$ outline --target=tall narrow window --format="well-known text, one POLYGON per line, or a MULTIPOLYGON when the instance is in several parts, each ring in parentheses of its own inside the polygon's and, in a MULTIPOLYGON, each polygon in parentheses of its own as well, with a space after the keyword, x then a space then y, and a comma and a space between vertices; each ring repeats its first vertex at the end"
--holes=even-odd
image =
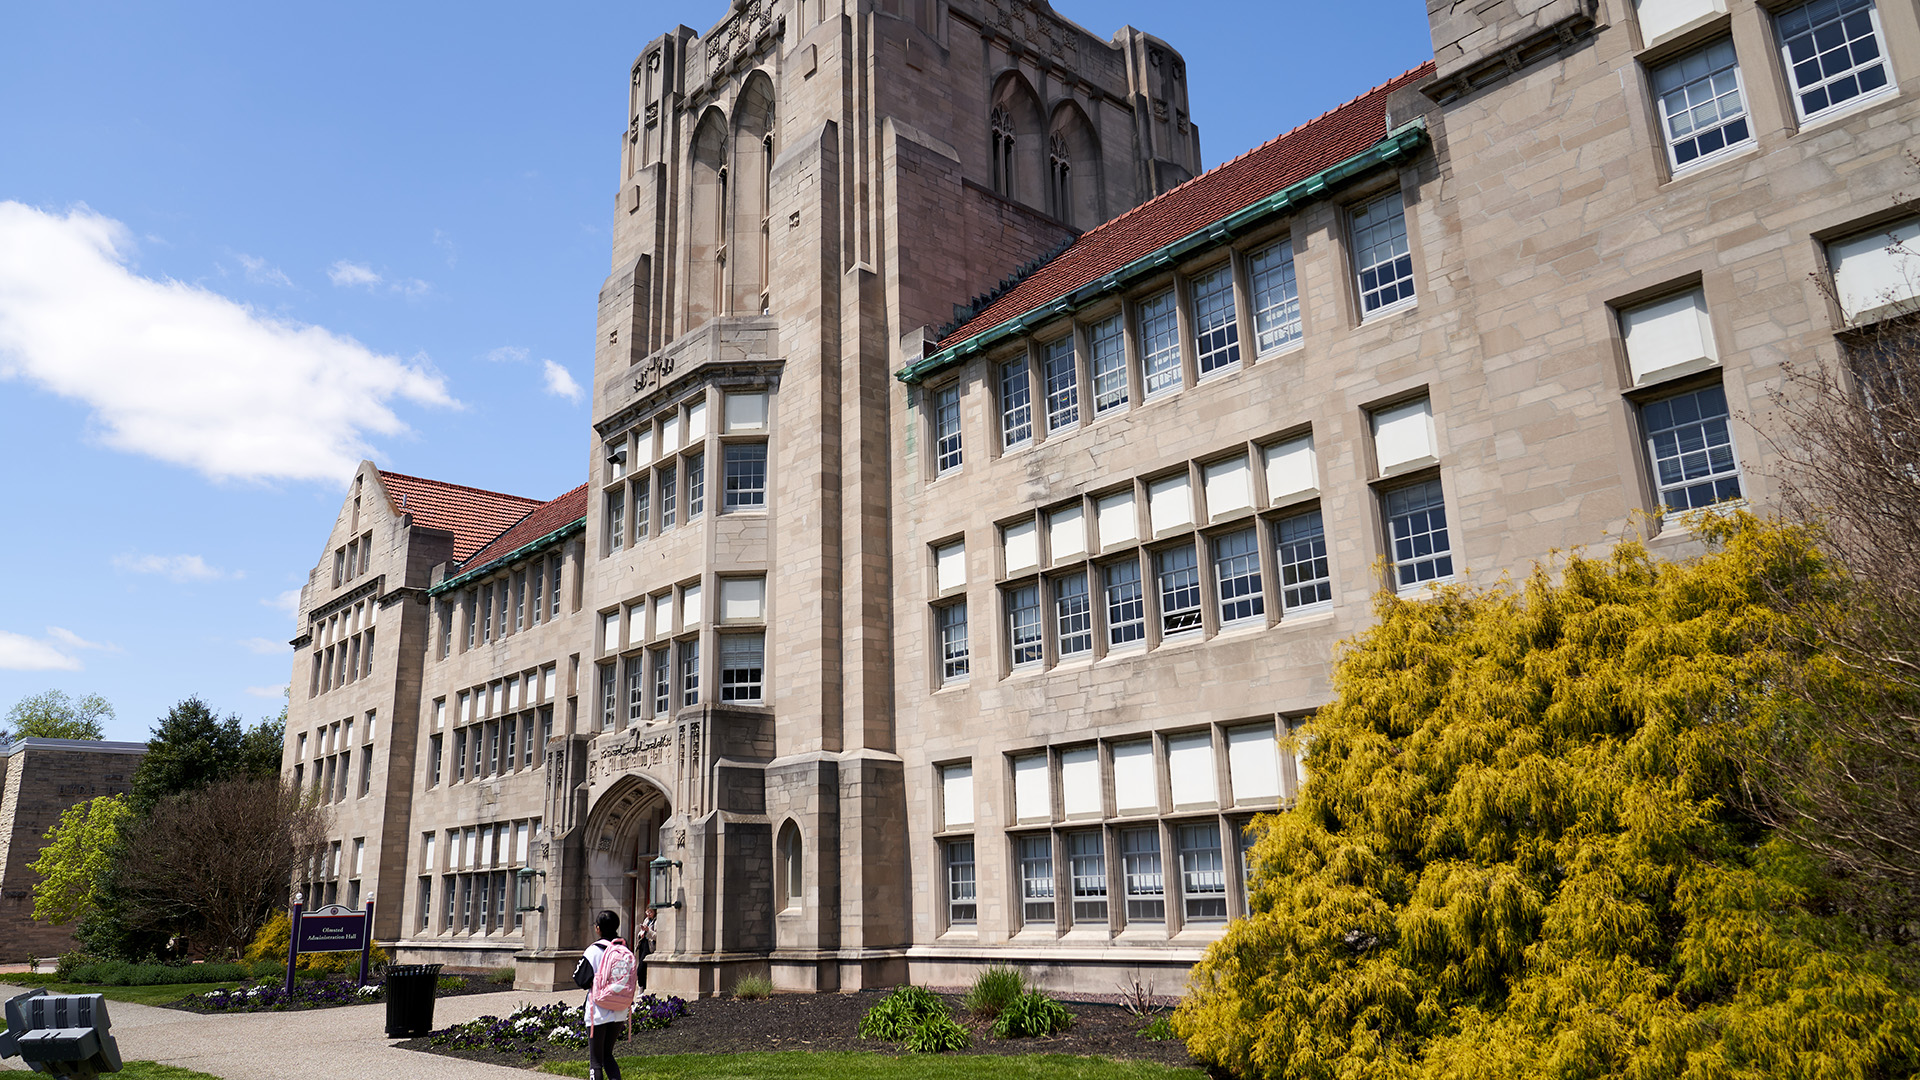
POLYGON ((1103 571, 1109 647, 1122 647, 1145 639, 1145 609, 1140 567, 1136 560, 1128 560, 1107 565, 1103 571))
POLYGON ((1064 133, 1056 132, 1049 137, 1049 196, 1050 210, 1054 216, 1071 225, 1072 221, 1071 157, 1068 141, 1064 133))
POLYGON ((783 884, 782 909, 789 911, 801 909, 803 901, 803 850, 799 829, 790 821, 781 832, 779 848, 781 867, 781 880, 783 884))
POLYGON ((561 612, 562 556, 555 556, 551 561, 551 567, 550 576, 551 584, 549 618, 557 618, 561 612))
POLYGON ((1778 34, 1800 117, 1806 119, 1891 87, 1881 42, 1877 11, 1871 0, 1815 0, 1776 15, 1778 34))
POLYGON ((1008 197, 1013 195, 1014 126, 1010 115, 1006 109, 996 106, 990 114, 992 180, 994 193, 1008 197))
POLYGON ((1058 654, 1062 658, 1084 654, 1092 651, 1092 613, 1086 576, 1083 572, 1055 579, 1054 596, 1055 632, 1058 654))
POLYGON ((1139 311, 1139 337, 1146 396, 1150 398, 1160 393, 1177 388, 1181 384, 1179 335, 1176 303, 1174 291, 1170 289, 1141 303, 1139 311))
POLYGON ((650 651, 650 662, 653 675, 653 710, 656 717, 666 717, 672 712, 672 674, 669 648, 661 648, 650 651))
POLYGON ((1194 279, 1191 284, 1196 355, 1199 375, 1203 377, 1216 371, 1237 366, 1240 358, 1237 315, 1233 290, 1233 270, 1230 262, 1209 273, 1194 279))
POLYGON ((1055 919, 1054 902, 1055 893, 1051 838, 1047 833, 1018 837, 1018 853, 1020 869, 1023 922, 1029 925, 1051 924, 1055 919))
POLYGON ((482 643, 490 642, 492 638, 493 624, 494 590, 489 586, 481 591, 481 628, 480 639, 482 643))
POLYGON ((625 534, 625 519, 624 514, 625 506, 623 493, 618 491, 606 495, 607 522, 606 527, 606 551, 621 551, 625 534))
POLYGON ((1126 899, 1126 916, 1129 922, 1164 922, 1164 884, 1161 861, 1158 827, 1153 826, 1122 829, 1119 834, 1126 899))
POLYGON ((946 873, 948 889, 948 920, 950 924, 971 924, 976 921, 977 911, 974 845, 972 840, 950 840, 945 843, 946 873))
POLYGON ((1193 545, 1188 543, 1156 553, 1154 557, 1159 595, 1163 637, 1201 629, 1201 592, 1196 553, 1193 545))
POLYGON ((526 604, 527 582, 525 573, 520 573, 515 575, 513 579, 514 597, 514 627, 516 631, 523 630, 527 627, 526 616, 526 604))
POLYGON ((1072 892, 1072 918, 1075 923, 1104 922, 1108 919, 1107 899, 1108 889, 1103 834, 1098 830, 1089 830, 1066 834, 1072 892))
POLYGON ((1071 334, 1045 346, 1046 400, 1049 432, 1076 425, 1079 418, 1078 390, 1073 338, 1071 334))
POLYGON ((627 721, 630 725, 644 719, 645 703, 644 658, 641 654, 626 658, 627 721))
POLYGON ((1753 139, 1745 108, 1736 53, 1731 39, 1723 39, 1651 71, 1654 92, 1659 100, 1670 164, 1676 171, 1753 139))
POLYGON ((535 624, 542 622, 546 601, 544 596, 545 590, 545 561, 536 561, 531 571, 532 619, 535 624))
POLYGON ((676 525, 678 501, 678 473, 675 467, 669 466, 658 470, 658 479, 660 510, 660 526, 663 531, 676 525))
POLYGON ((1006 590, 1007 617, 1011 663, 1016 667, 1040 662, 1042 658, 1042 638, 1038 584, 1028 584, 1006 590))
POLYGON ((687 483, 687 520, 690 522, 699 518, 704 510, 704 497, 706 476, 704 454, 692 454, 685 459, 687 483))
POLYGON ((1414 280, 1402 197, 1399 192, 1393 192, 1357 208, 1352 214, 1351 229, 1355 268, 1363 315, 1369 315, 1414 297, 1414 280))
POLYGON ((1099 415, 1124 406, 1128 403, 1128 386, 1123 322, 1118 314, 1091 325, 1088 330, 1091 374, 1095 414, 1099 415))
POLYGON ((1030 442, 1033 434, 1032 423, 1031 390, 1027 358, 1023 356, 1000 365, 1000 391, 1002 447, 1010 449, 1030 442))
POLYGON ((930 396, 936 454, 936 475, 944 474, 960 467, 963 457, 959 386, 955 384, 933 391, 930 396))
POLYGON ((1176 833, 1181 872, 1183 910, 1188 921, 1223 921, 1227 918, 1225 875, 1217 822, 1209 822, 1179 825, 1176 833))
POLYGON ((682 707, 690 707, 698 704, 700 693, 700 644, 698 637, 687 639, 679 643, 680 695, 682 707))
POLYGON ((1255 531, 1249 528, 1220 536, 1213 544, 1213 558, 1217 593, 1220 606, 1220 623, 1226 624, 1255 618, 1264 614, 1264 601, 1255 531))
POLYGON ((1403 590, 1434 581, 1446 580, 1453 575, 1453 566, 1441 482, 1434 479, 1394 489, 1386 493, 1385 502, 1396 587, 1403 590))
POLYGON ((727 444, 724 452, 725 476, 724 511, 765 507, 766 497, 767 445, 763 442, 727 444))
POLYGON ((648 538, 651 530, 651 474, 644 473, 632 484, 632 498, 633 534, 636 541, 648 538))
POLYGON ((602 730, 609 730, 614 727, 617 716, 617 691, 614 665, 610 664, 599 665, 600 717, 600 726, 602 730))
POLYGON ((953 682, 966 679, 970 671, 970 659, 966 601, 962 600, 936 608, 941 655, 941 677, 943 682, 953 682))
POLYGON ((1316 508, 1281 519, 1275 526, 1276 544, 1276 563, 1280 572, 1283 611, 1291 611, 1329 602, 1331 598, 1330 571, 1321 511, 1316 508))
POLYGON ((1252 293, 1255 332, 1259 351, 1263 354, 1292 343, 1301 337, 1301 318, 1295 274, 1293 249, 1290 238, 1265 248, 1249 258, 1249 274, 1252 293))
POLYGON ((444 735, 436 734, 430 737, 430 775, 429 786, 437 786, 441 780, 443 763, 444 735))
POLYGON ((757 703, 763 700, 764 637, 761 633, 731 633, 720 636, 720 685, 722 702, 757 703))
POLYGON ((1686 511, 1741 496, 1740 476, 1729 427, 1729 411, 1723 387, 1716 385, 1651 401, 1642 410, 1649 454, 1655 477, 1658 502, 1663 511, 1686 511))
POLYGON ((464 781, 467 775, 466 752, 469 730, 464 728, 455 732, 454 751, 456 769, 455 781, 464 781))
POLYGON ((438 613, 440 621, 440 627, 439 654, 442 659, 451 654, 453 637, 453 605, 447 601, 441 601, 438 605, 438 613))

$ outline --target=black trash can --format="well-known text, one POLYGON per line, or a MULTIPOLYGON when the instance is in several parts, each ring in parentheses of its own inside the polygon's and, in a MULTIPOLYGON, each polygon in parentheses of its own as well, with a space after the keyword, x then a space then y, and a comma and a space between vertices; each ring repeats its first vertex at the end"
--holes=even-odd
POLYGON ((432 1030, 436 986, 441 968, 440 964, 388 966, 385 973, 386 1005, 386 1035, 390 1038, 408 1038, 427 1035, 432 1030))

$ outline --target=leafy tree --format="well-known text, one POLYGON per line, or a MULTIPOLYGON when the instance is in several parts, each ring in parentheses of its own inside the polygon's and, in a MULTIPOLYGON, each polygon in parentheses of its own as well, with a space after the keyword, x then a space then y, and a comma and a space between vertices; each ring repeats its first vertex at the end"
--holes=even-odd
POLYGON ((14 704, 0 724, 0 744, 23 738, 98 740, 104 737, 103 722, 115 719, 113 707, 98 694, 85 694, 75 701, 59 690, 49 690, 22 699, 14 704))
POLYGON ((1867 1077, 1911 1075, 1920 1065, 1920 1001, 1895 959, 1831 910, 1817 862, 1726 799, 1739 785, 1741 748, 1754 729, 1801 721, 1805 703, 1781 691, 1783 672, 1799 661, 1791 619, 1770 603, 1780 594, 1823 587, 1835 578, 1807 531, 1743 519, 1703 524, 1718 550, 1694 563, 1659 562, 1638 544, 1622 543, 1606 558, 1569 558, 1558 581, 1539 569, 1518 589, 1451 589, 1421 600, 1379 599, 1378 624, 1346 648, 1335 672, 1336 698, 1309 724, 1311 779, 1293 811, 1260 818, 1249 918, 1234 922, 1197 967, 1174 1024, 1196 1056, 1240 1076, 1354 1080, 1376 1077, 1867 1077))
POLYGON ((132 806, 145 816, 165 797, 189 792, 220 780, 241 777, 272 777, 278 775, 285 722, 265 720, 250 730, 243 730, 238 716, 218 717, 199 697, 190 697, 176 705, 157 726, 132 780, 132 806))
POLYGON ((92 911, 97 883, 107 869, 121 830, 131 813, 126 798, 116 795, 95 798, 69 807, 45 837, 48 842, 37 860, 27 865, 39 878, 32 887, 34 919, 59 925, 71 923, 92 911))

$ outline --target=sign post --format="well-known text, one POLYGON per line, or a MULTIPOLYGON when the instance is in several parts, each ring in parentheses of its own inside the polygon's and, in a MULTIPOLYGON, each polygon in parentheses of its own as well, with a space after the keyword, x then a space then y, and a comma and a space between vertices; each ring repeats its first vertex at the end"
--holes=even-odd
POLYGON ((284 989, 287 994, 292 995, 302 916, 303 894, 295 892, 290 913, 290 938, 286 977, 284 989))
POLYGON ((292 992, 298 955, 302 953, 357 951, 361 953, 359 985, 367 985, 371 946, 371 931, 374 903, 370 896, 363 911, 356 912, 338 905, 329 905, 304 914, 300 895, 296 894, 290 915, 290 941, 286 985, 287 993, 292 992))

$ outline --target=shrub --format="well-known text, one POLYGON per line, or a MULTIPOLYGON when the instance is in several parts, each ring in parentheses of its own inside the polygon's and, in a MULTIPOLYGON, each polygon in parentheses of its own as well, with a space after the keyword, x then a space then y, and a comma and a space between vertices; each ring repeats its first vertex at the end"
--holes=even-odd
MULTIPOLYGON (((244 952, 245 959, 255 963, 254 975, 270 974, 256 965, 271 965, 271 970, 283 971, 291 939, 290 914, 284 910, 276 913, 263 924, 244 952)), ((357 952, 329 952, 325 953, 301 953, 298 959, 297 971, 308 972, 358 975, 360 957, 357 952)), ((369 958, 370 968, 382 968, 391 962, 391 957, 384 948, 374 945, 369 958)))
POLYGON ((467 988, 467 980, 463 976, 453 975, 442 975, 437 978, 436 985, 436 996, 441 996, 460 993, 467 988))
POLYGON ((228 964, 167 965, 151 963, 132 963, 111 960, 71 964, 60 981, 86 985, 109 986, 149 986, 209 982, 243 981, 254 974, 248 965, 228 964))
POLYGON ((770 996, 773 988, 770 978, 764 976, 751 975, 742 977, 736 981, 733 990, 734 997, 744 1000, 763 1000, 770 996))
MULTIPOLYGON (((580 1049, 588 1043, 582 1007, 563 1003, 541 1006, 523 1004, 504 1017, 489 1015, 434 1031, 429 1035, 431 1046, 454 1049, 477 1050, 519 1056, 531 1063, 553 1048, 580 1049)), ((645 994, 634 1002, 635 1027, 664 1028, 675 1018, 690 1015, 689 1004, 679 997, 660 998, 645 994)), ((628 1038, 623 1027, 618 1038, 628 1038)))
POLYGON ((74 971, 80 966, 92 962, 92 958, 82 951, 71 951, 60 956, 56 961, 54 972, 58 980, 70 982, 74 971))
POLYGON ((176 1004, 181 1007, 208 1012, 263 1012, 361 1003, 379 996, 380 987, 356 988, 349 980, 335 979, 296 981, 290 994, 285 988, 282 980, 263 980, 251 986, 243 986, 230 990, 214 990, 180 999, 176 1004))
POLYGON ((950 1016, 946 1006, 928 990, 919 986, 903 985, 898 987, 870 1009, 859 1022, 859 1033, 862 1037, 894 1042, 903 1041, 927 1019, 938 1016, 950 1016))
POLYGON ((978 1017, 988 1019, 998 1016, 1002 1010, 1028 991, 1029 987, 1024 976, 1016 969, 995 964, 980 972, 963 1000, 963 1007, 978 1017))
POLYGON ((966 1049, 971 1041, 969 1033, 952 1018, 951 1014, 944 1012, 938 1015, 927 1017, 911 1030, 904 1041, 904 1045, 909 1051, 917 1053, 936 1053, 966 1049))
POLYGON ((1001 1010, 992 1028, 993 1037, 1001 1039, 1043 1036, 1068 1030, 1075 1018, 1059 1003, 1046 994, 1037 990, 1030 990, 1011 1001, 1001 1010))
POLYGON ((1150 1040, 1161 1041, 1175 1040, 1179 1037, 1173 1028, 1171 1017, 1163 1014, 1155 1016, 1136 1033, 1142 1037, 1150 1040))
POLYGON ((515 968, 508 966, 493 969, 487 976, 489 982, 496 985, 511 985, 515 978, 515 968))

